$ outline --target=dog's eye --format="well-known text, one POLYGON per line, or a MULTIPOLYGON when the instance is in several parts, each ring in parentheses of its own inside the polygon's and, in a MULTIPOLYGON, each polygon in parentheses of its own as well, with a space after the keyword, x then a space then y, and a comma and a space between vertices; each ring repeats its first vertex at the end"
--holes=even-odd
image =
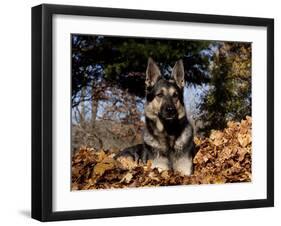
POLYGON ((173 98, 178 98, 178 94, 176 93, 174 93, 173 96, 173 98))
POLYGON ((162 98, 164 96, 163 93, 159 93, 158 92, 157 97, 162 98))

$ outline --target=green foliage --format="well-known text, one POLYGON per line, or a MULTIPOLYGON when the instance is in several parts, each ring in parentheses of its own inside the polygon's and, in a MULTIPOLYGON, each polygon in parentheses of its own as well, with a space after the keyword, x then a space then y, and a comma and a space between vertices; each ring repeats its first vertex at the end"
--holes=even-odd
POLYGON ((210 89, 204 98, 203 102, 200 106, 200 108, 203 113, 202 117, 206 124, 205 130, 209 131, 212 129, 220 129, 226 126, 227 121, 232 120, 238 121, 242 119, 247 115, 251 115, 251 43, 236 43, 225 42, 219 43, 219 47, 214 56, 210 66, 210 72, 211 76, 210 83, 210 89))
POLYGON ((200 51, 207 49, 210 42, 204 41, 177 40, 121 37, 99 36, 73 35, 72 52, 72 95, 74 96, 80 91, 82 86, 86 86, 102 72, 96 74, 87 72, 87 68, 90 64, 94 67, 98 65, 102 67, 103 78, 108 82, 119 86, 138 96, 144 97, 144 85, 145 73, 148 57, 152 57, 160 66, 164 75, 171 71, 171 68, 178 59, 184 59, 185 69, 187 82, 193 84, 200 84, 208 80, 207 75, 203 71, 208 67, 208 57, 202 55, 200 51))

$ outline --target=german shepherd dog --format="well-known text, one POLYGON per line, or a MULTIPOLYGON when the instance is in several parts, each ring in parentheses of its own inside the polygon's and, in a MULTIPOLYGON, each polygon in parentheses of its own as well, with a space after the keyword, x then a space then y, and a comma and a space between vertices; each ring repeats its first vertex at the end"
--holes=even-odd
POLYGON ((145 116, 145 128, 143 134, 143 143, 125 149, 115 156, 117 157, 124 156, 130 156, 139 161, 140 160, 145 163, 148 160, 152 160, 152 167, 160 170, 166 170, 171 169, 179 172, 183 175, 189 175, 193 173, 194 142, 193 141, 193 128, 187 117, 183 97, 185 83, 184 76, 184 69, 182 59, 176 62, 171 74, 170 79, 164 79, 156 63, 149 57, 146 73, 146 78, 145 82, 146 88, 146 101, 144 110, 145 116))

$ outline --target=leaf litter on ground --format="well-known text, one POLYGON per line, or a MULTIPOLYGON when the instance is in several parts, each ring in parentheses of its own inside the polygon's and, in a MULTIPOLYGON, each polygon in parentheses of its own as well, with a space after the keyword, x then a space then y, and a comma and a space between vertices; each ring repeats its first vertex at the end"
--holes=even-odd
POLYGON ((252 118, 248 116, 240 122, 229 121, 225 129, 221 131, 215 130, 211 131, 210 136, 206 138, 194 137, 197 152, 193 160, 194 166, 194 173, 189 176, 184 176, 176 172, 169 170, 159 172, 157 168, 152 168, 152 163, 150 160, 145 164, 139 163, 129 158, 124 158, 114 159, 117 150, 96 150, 92 148, 82 147, 72 156, 72 190, 101 189, 121 188, 130 187, 157 186, 182 185, 195 184, 216 184, 240 182, 250 182, 252 172, 251 168, 252 160, 251 156, 252 150, 252 118))

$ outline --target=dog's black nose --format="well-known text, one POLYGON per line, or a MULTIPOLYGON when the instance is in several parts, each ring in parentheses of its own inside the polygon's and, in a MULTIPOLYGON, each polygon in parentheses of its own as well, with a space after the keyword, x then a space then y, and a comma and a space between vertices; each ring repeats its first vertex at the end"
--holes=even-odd
POLYGON ((171 106, 170 106, 166 108, 167 112, 171 114, 175 114, 176 112, 176 111, 175 107, 171 106))

